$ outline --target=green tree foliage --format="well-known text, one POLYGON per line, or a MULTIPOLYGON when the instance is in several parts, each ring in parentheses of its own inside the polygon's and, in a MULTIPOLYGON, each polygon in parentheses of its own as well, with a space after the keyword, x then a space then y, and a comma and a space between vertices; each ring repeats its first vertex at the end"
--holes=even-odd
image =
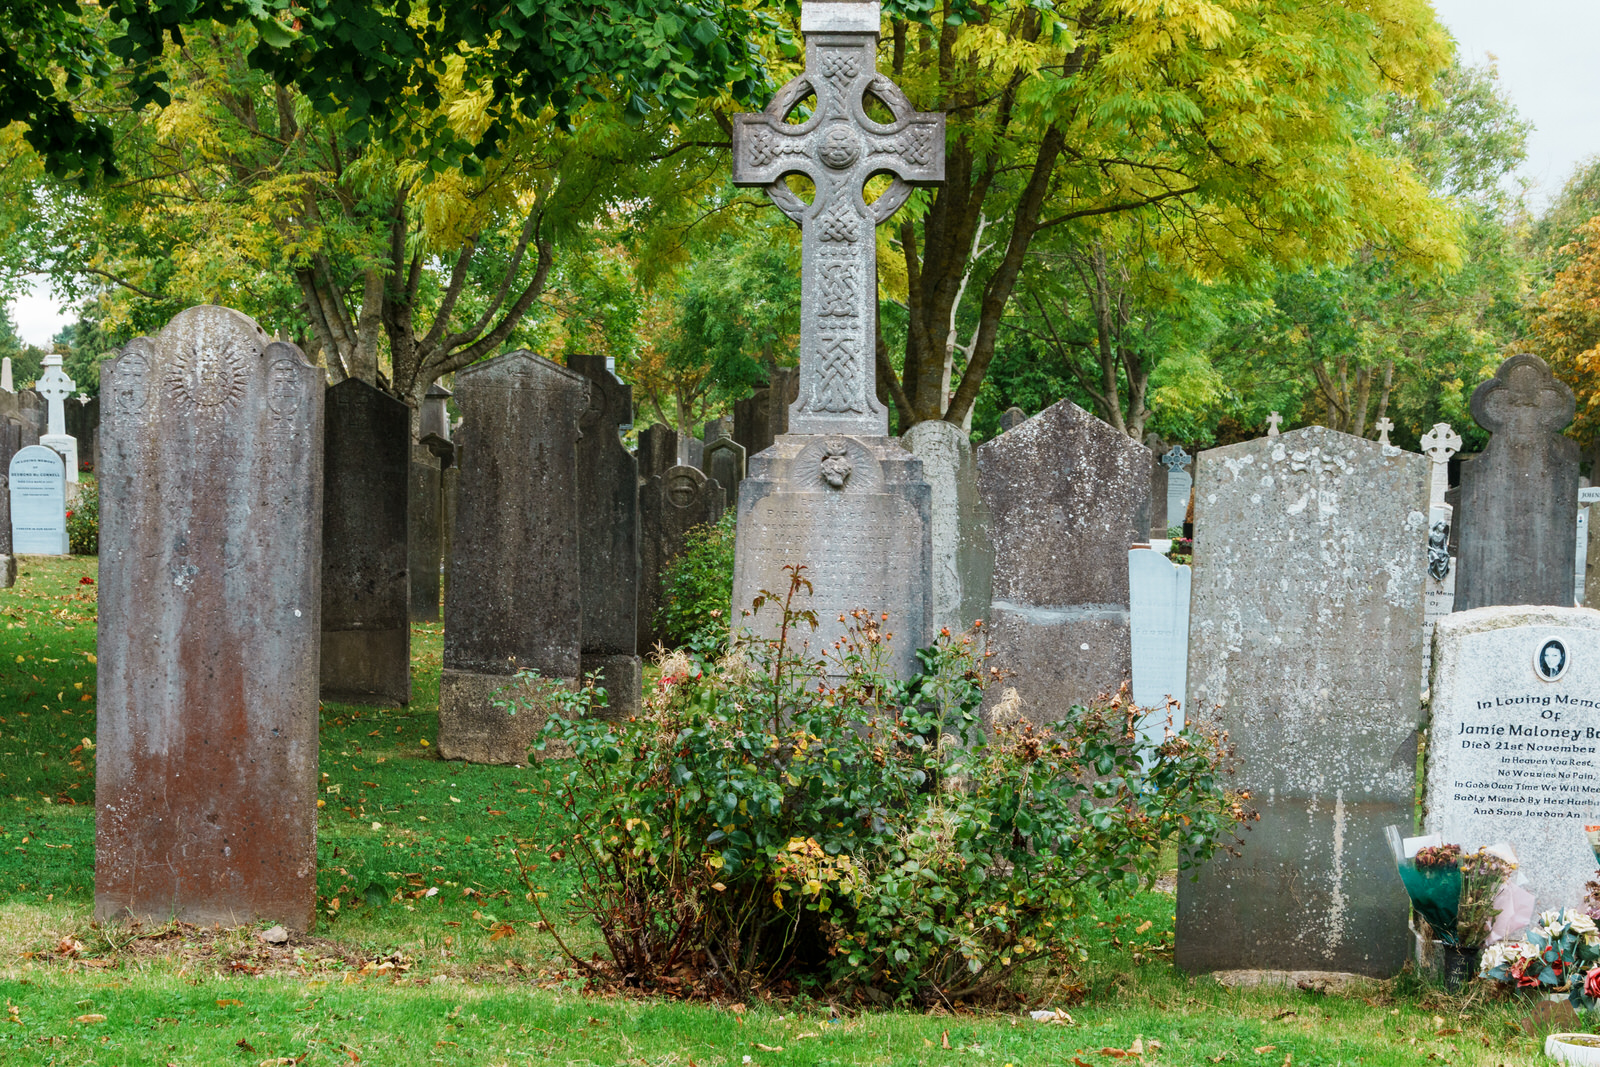
POLYGON ((134 110, 171 101, 171 74, 162 60, 214 26, 251 30, 243 61, 280 87, 296 89, 320 115, 341 114, 354 128, 426 158, 436 172, 457 166, 474 171, 521 125, 544 120, 547 107, 561 120, 598 98, 616 99, 635 116, 659 107, 680 114, 697 99, 730 91, 743 98, 765 80, 759 44, 775 27, 760 11, 718 0, 666 3, 641 0, 532 0, 498 5, 456 0, 111 0, 96 6, 73 0, 17 0, 7 7, 7 26, 0 33, 0 126, 25 123, 29 142, 56 176, 83 179, 116 172, 112 131, 100 114, 82 107, 76 96, 86 80, 103 77, 115 66, 125 70, 134 110), (439 117, 438 108, 459 87, 487 98, 485 124, 468 134, 439 117))

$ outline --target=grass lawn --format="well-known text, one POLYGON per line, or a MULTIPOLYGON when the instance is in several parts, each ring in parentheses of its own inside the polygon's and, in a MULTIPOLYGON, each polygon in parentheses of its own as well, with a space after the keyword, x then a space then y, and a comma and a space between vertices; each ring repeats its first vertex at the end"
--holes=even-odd
MULTIPOLYGON (((1294 990, 1240 991, 1179 975, 1171 965, 1173 897, 1155 891, 1082 921, 1091 954, 1079 977, 1088 993, 1069 1009, 1072 1023, 1037 1024, 1021 1013, 863 1013, 818 1002, 716 1006, 586 995, 566 973, 510 856, 518 841, 541 841, 541 813, 525 792, 539 769, 488 768, 441 762, 432 755, 441 649, 438 625, 414 627, 415 699, 408 708, 325 704, 322 714, 322 808, 319 818, 319 928, 309 937, 271 946, 249 931, 100 927, 92 924, 95 641, 94 559, 26 559, 16 589, 0 591, 0 998, 0 1064, 466 1064, 811 1065, 992 1063, 996 1065, 1233 1064, 1285 1067, 1350 1064, 1530 1064, 1542 1059, 1539 1041, 1517 1027, 1530 1005, 1485 993, 1453 998, 1404 978, 1335 997, 1294 990)), ((1034 1006, 1053 1006, 1053 986, 1041 975, 1034 1006)), ((564 937, 587 944, 585 930, 561 929, 564 937)))

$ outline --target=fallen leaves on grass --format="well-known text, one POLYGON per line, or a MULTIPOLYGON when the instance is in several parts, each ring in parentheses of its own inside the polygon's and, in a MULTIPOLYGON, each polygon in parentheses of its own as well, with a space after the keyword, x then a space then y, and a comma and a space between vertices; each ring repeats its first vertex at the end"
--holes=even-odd
POLYGON ((76 1020, 78 1023, 89 1024, 103 1023, 107 1020, 107 1016, 103 1014, 93 1013, 79 1015, 76 1020))

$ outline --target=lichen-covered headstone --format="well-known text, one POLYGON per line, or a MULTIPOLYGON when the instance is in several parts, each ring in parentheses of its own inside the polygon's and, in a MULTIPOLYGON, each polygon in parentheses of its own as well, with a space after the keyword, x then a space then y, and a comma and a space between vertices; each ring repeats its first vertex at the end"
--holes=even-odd
POLYGON ((1585 884, 1595 877, 1596 860, 1585 835, 1585 826, 1600 823, 1600 612, 1580 607, 1498 606, 1459 612, 1440 620, 1436 629, 1436 663, 1431 687, 1425 829, 1467 849, 1510 842, 1540 910, 1583 906, 1585 884))
POLYGON ((978 485, 989 512, 995 555, 992 602, 987 627, 991 664, 1011 676, 990 690, 990 704, 1014 688, 1026 716, 1040 723, 1060 719, 1073 704, 1086 704, 1103 694, 1115 694, 1130 674, 1128 549, 1149 536, 1151 453, 1143 445, 1065 399, 977 449, 978 485))
POLYGON ((15 584, 17 563, 13 545, 9 481, 9 471, 11 459, 22 446, 21 422, 0 413, 0 588, 10 588, 15 584))
POLYGON ((642 665, 636 650, 640 565, 638 464, 621 442, 618 429, 632 419, 632 390, 609 370, 604 356, 574 355, 567 357, 567 367, 583 375, 589 382, 588 405, 580 421, 581 437, 578 443, 578 505, 582 630, 581 668, 585 677, 596 672, 607 693, 609 711, 623 717, 638 711, 642 684, 642 665))
POLYGON ((272 340, 248 317, 223 307, 200 306, 179 313, 156 337, 134 339, 101 373, 105 408, 99 480, 101 499, 98 650, 95 913, 98 918, 231 925, 266 920, 298 931, 310 928, 315 906, 324 375, 293 345, 272 340))
POLYGON ((518 671, 535 670, 547 681, 574 683, 580 675, 581 607, 576 448, 588 387, 583 376, 524 350, 469 366, 457 374, 454 396, 462 414, 459 498, 450 548, 451 560, 444 612, 445 633, 437 750, 442 757, 481 763, 523 764, 545 717, 541 706, 514 715, 495 703, 516 698, 539 704, 533 683, 516 680, 518 671))
POLYGON ((901 439, 902 444, 921 460, 931 492, 931 541, 933 629, 960 633, 988 615, 994 560, 987 508, 978 492, 976 463, 969 435, 957 425, 941 420, 928 420, 914 425, 901 439))
POLYGON ((1179 879, 1176 963, 1190 973, 1240 968, 1345 971, 1386 977, 1398 971, 1408 954, 1408 903, 1383 834, 1387 825, 1411 825, 1420 703, 1428 464, 1423 457, 1325 428, 1312 427, 1202 452, 1197 462, 1192 596, 1189 632, 1188 718, 1226 732, 1236 751, 1237 769, 1227 787, 1248 792, 1261 820, 1248 826, 1238 857, 1219 855, 1199 872, 1199 882, 1179 879))
POLYGON ((1575 564, 1575 537, 1580 458, 1577 443, 1560 433, 1574 419, 1575 395, 1536 355, 1514 355, 1472 393, 1471 409, 1475 421, 1492 434, 1487 448, 1461 465, 1460 505, 1454 516, 1459 533, 1455 612, 1493 605, 1572 605, 1575 564))
POLYGON ((343 701, 408 703, 411 697, 408 550, 410 455, 410 410, 405 403, 353 377, 328 388, 325 399, 321 687, 323 698, 343 701))

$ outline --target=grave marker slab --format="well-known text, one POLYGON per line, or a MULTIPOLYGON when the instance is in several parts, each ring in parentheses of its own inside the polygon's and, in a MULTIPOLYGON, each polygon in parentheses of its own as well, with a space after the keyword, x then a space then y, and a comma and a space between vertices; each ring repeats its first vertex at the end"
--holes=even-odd
POLYGON ((456 375, 454 396, 462 414, 459 498, 452 536, 437 748, 442 758, 482 763, 523 764, 545 716, 535 713, 510 714, 493 703, 529 689, 514 677, 519 670, 536 669, 544 679, 573 684, 579 677, 582 615, 576 481, 578 420, 586 408, 587 381, 580 375, 524 350, 469 366, 456 375))
POLYGON ((641 485, 651 478, 663 474, 678 463, 677 433, 674 429, 662 423, 653 423, 640 432, 637 451, 637 463, 641 485))
POLYGON ((23 447, 20 421, 4 415, 0 420, 0 588, 9 588, 15 585, 17 563, 14 549, 11 516, 9 470, 12 457, 23 447))
POLYGON ((70 552, 65 516, 66 506, 65 464, 58 451, 38 444, 23 447, 12 455, 8 468, 8 477, 13 552, 17 555, 41 554, 64 555, 70 552))
POLYGON ((322 639, 320 672, 322 697, 340 701, 409 703, 411 696, 408 549, 410 458, 410 410, 405 403, 353 377, 328 388, 325 396, 324 477, 322 555, 322 639))
POLYGON ((1013 406, 1003 412, 1000 421, 1002 433, 1007 432, 1026 421, 1028 417, 1025 411, 1019 407, 1013 406))
POLYGON ((608 369, 605 357, 594 355, 568 356, 567 367, 583 375, 589 383, 588 404, 579 424, 582 435, 577 445, 577 477, 582 628, 581 669, 585 676, 597 671, 606 690, 610 714, 625 717, 639 711, 643 671, 636 643, 640 575, 638 463, 621 442, 618 430, 632 418, 632 390, 608 369))
POLYGON ((1579 446, 1560 432, 1573 420, 1575 395, 1537 356, 1524 354, 1512 356, 1472 394, 1471 409, 1475 420, 1493 435, 1484 451, 1461 465, 1460 505, 1455 518, 1459 534, 1456 612, 1492 605, 1571 605, 1579 467, 1579 446))
MULTIPOLYGON (((708 476, 717 481, 724 490, 726 507, 737 507, 738 488, 745 475, 747 459, 744 448, 725 433, 706 445, 704 457, 704 469, 708 476)), ((726 431, 728 426, 719 424, 718 429, 726 431)))
MULTIPOLYGON (((1161 465, 1168 471, 1166 510, 1168 527, 1182 525, 1186 520, 1193 483, 1192 473, 1187 469, 1193 458, 1178 444, 1161 456, 1161 465)), ((1166 536, 1164 531, 1160 536, 1166 536)))
POLYGON ((725 497, 718 483, 693 466, 678 465, 652 478, 640 491, 641 537, 641 576, 638 612, 639 647, 653 654, 662 638, 655 624, 655 615, 662 602, 664 573, 668 565, 684 550, 690 530, 719 522, 725 509, 725 497))
POLYGON ((1250 825, 1238 857, 1219 856, 1200 871, 1198 883, 1179 879, 1176 963, 1189 973, 1238 968, 1333 970, 1389 977, 1407 958, 1409 905, 1384 838, 1385 825, 1407 825, 1412 816, 1426 563, 1427 461, 1422 457, 1317 426, 1201 452, 1196 466, 1196 529, 1187 690, 1189 719, 1226 731, 1237 752, 1237 770, 1228 787, 1249 791, 1261 820, 1250 825))
POLYGON ((993 665, 1013 676, 988 692, 990 706, 1012 688, 1021 696, 1024 715, 1041 724, 1059 718, 1072 705, 1117 692, 1130 670, 1128 546, 1148 539, 1151 453, 1144 446, 1065 399, 977 449, 979 491, 988 508, 995 553, 992 602, 986 628, 993 665))
POLYGON ((1585 608, 1497 606, 1456 613, 1438 623, 1431 703, 1432 726, 1427 765, 1425 829, 1469 850, 1502 841, 1511 842, 1540 910, 1582 906, 1586 882, 1595 877, 1596 862, 1583 831, 1586 824, 1600 823, 1600 612, 1585 608))
POLYGON ((747 460, 772 445, 776 437, 788 432, 788 414, 790 405, 798 399, 799 375, 796 368, 773 368, 768 383, 756 386, 751 397, 736 402, 734 407, 733 434, 735 441, 745 448, 747 460))
POLYGON ((135 339, 101 371, 106 420, 102 445, 98 647, 95 917, 232 925, 263 921, 302 931, 312 926, 315 904, 324 373, 291 344, 271 340, 250 318, 226 308, 202 305, 179 313, 156 337, 135 339))
POLYGON ((408 502, 407 569, 409 585, 408 612, 411 622, 438 622, 440 618, 441 592, 441 563, 444 551, 442 508, 442 475, 440 458, 426 444, 411 445, 408 469, 408 502))
POLYGON ((1183 729, 1188 655, 1188 635, 1191 589, 1191 567, 1174 564, 1164 553, 1137 547, 1128 551, 1132 698, 1139 707, 1152 710, 1140 723, 1140 735, 1159 742, 1169 724, 1174 733, 1183 729), (1169 716, 1167 704, 1169 697, 1179 705, 1169 716))
POLYGON ((906 449, 923 461, 923 473, 931 489, 932 610, 934 632, 946 628, 958 635, 989 614, 995 552, 990 537, 988 510, 978 491, 976 461, 968 432, 944 420, 928 420, 915 425, 900 439, 906 449))

